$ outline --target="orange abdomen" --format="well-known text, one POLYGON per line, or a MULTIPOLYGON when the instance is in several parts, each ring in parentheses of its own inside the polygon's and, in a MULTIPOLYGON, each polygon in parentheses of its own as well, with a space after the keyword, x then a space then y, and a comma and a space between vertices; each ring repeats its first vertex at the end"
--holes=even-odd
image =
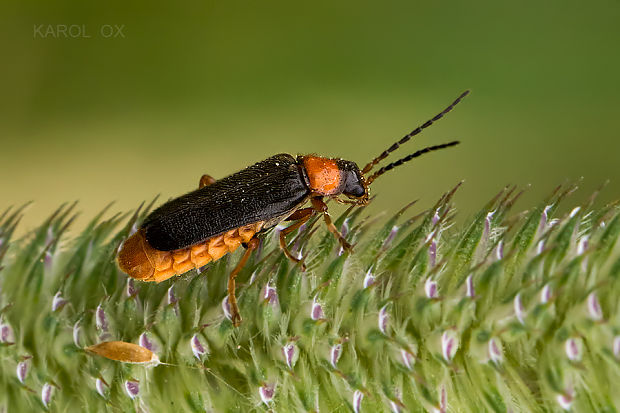
POLYGON ((216 261, 226 254, 235 251, 242 243, 247 242, 262 228, 264 222, 257 222, 227 232, 186 248, 170 251, 161 251, 154 248, 147 242, 143 228, 139 230, 126 240, 118 255, 117 259, 120 269, 133 278, 143 281, 161 282, 173 276, 183 274, 195 268, 201 267, 212 261, 216 261))

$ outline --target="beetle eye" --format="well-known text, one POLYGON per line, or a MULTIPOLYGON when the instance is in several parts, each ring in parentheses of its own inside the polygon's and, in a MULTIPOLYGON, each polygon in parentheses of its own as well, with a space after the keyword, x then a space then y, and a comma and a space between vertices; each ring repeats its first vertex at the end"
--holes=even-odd
POLYGON ((363 196, 365 193, 364 188, 360 185, 355 185, 349 192, 348 190, 348 194, 358 198, 363 196))
POLYGON ((358 198, 362 197, 365 193, 365 190, 358 175, 353 170, 347 173, 345 185, 343 192, 346 195, 358 198))

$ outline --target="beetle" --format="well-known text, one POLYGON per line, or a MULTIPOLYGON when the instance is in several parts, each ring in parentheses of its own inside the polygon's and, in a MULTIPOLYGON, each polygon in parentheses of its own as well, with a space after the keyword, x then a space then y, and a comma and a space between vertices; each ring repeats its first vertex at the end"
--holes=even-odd
POLYGON ((379 176, 425 153, 458 145, 458 141, 427 147, 380 168, 369 175, 375 166, 405 143, 451 111, 470 91, 465 91, 444 110, 397 141, 361 169, 353 161, 309 155, 292 156, 288 154, 275 155, 217 181, 206 174, 200 180, 199 189, 166 202, 147 216, 137 231, 126 240, 120 249, 117 258, 120 269, 133 278, 143 281, 160 282, 215 261, 242 245, 247 249, 228 277, 228 301, 233 325, 238 326, 241 320, 235 294, 235 279, 259 243, 258 234, 284 221, 292 221, 291 225, 279 232, 279 244, 286 257, 296 263, 301 263, 301 259, 292 255, 286 244, 286 235, 299 228, 315 214, 321 214, 329 231, 335 236, 344 250, 351 251, 352 247, 333 224, 325 202, 326 198, 342 203, 363 206, 369 203, 369 187, 379 176), (301 208, 309 200, 310 207, 301 208))

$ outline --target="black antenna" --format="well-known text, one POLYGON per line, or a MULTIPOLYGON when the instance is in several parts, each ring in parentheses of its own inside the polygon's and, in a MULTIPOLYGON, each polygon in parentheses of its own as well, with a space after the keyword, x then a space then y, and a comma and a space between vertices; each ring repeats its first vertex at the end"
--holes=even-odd
POLYGON ((442 118, 446 114, 452 110, 460 101, 470 93, 470 91, 466 90, 451 104, 441 112, 403 137, 366 165, 362 170, 362 174, 366 174, 377 164, 388 156, 392 152, 399 148, 403 144, 410 140, 411 138, 420 133, 426 128, 430 126, 435 122, 442 118))
POLYGON ((372 175, 366 180, 366 185, 370 185, 374 180, 383 174, 394 168, 399 166, 411 160, 424 154, 429 152, 446 148, 460 144, 459 140, 443 144, 424 148, 416 152, 389 164, 383 167, 376 172, 372 175))

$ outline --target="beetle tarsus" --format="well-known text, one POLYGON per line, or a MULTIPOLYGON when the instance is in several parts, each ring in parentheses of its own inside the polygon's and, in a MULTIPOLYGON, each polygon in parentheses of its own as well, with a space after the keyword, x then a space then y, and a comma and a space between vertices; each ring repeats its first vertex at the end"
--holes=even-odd
POLYGON ((258 246, 260 242, 259 239, 254 237, 248 241, 246 250, 242 258, 232 272, 230 273, 228 283, 228 300, 231 316, 231 320, 234 326, 237 327, 241 324, 242 320, 239 310, 235 293, 235 289, 236 285, 235 280, 236 277, 245 265, 251 254, 258 246))

